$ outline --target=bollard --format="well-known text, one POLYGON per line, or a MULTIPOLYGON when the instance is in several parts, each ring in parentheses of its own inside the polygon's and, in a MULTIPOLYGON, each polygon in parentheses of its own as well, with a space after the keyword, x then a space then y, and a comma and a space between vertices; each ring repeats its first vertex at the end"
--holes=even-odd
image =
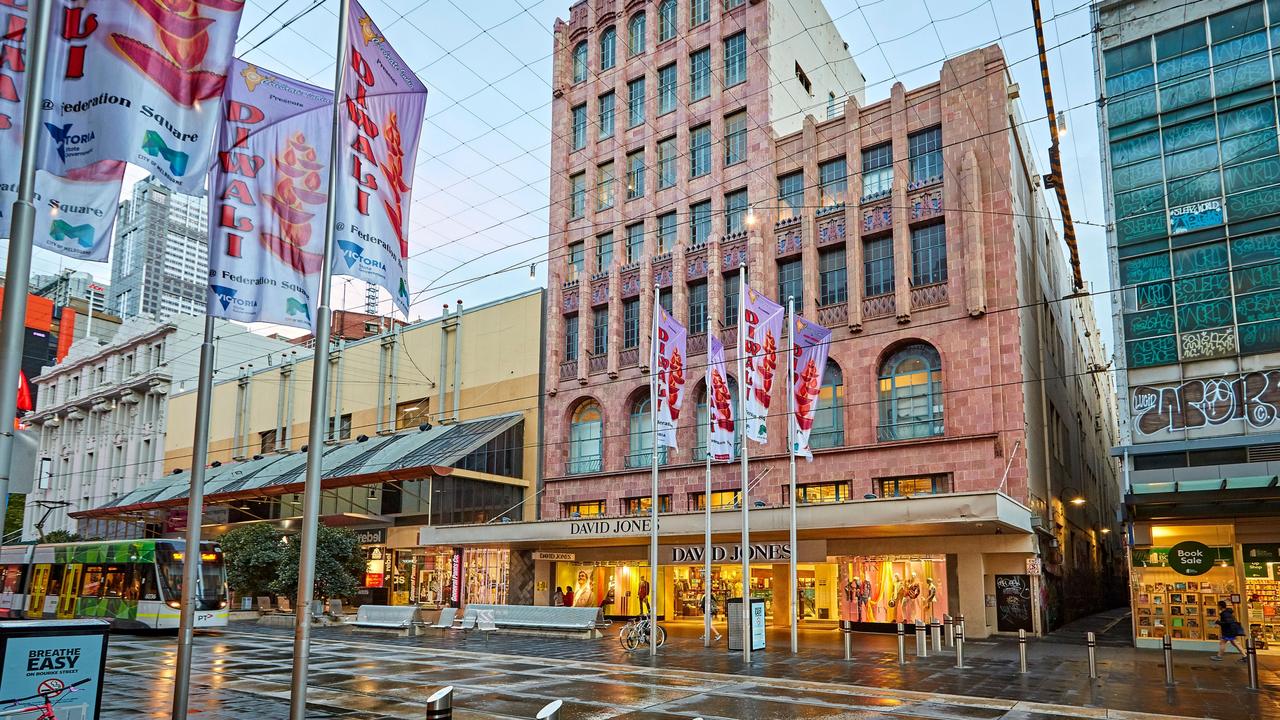
POLYGON ((851 633, 847 632, 843 633, 844 649, 844 658, 847 662, 852 659, 851 654, 851 633))
POLYGON ((425 716, 426 720, 450 720, 452 717, 452 696, 454 689, 452 686, 446 686, 432 694, 426 701, 426 712, 425 716))
POLYGON ((915 623, 916 647, 916 653, 918 657, 928 657, 928 645, 926 633, 926 626, 920 622, 915 623))
POLYGON ((1027 638, 1025 629, 1019 629, 1019 660, 1020 674, 1025 674, 1028 672, 1027 663, 1027 638))
POLYGON ((955 617, 956 633, 955 641, 956 655, 956 668, 964 668, 964 643, 965 637, 964 618, 962 614, 955 617))
POLYGON ((1246 656, 1248 667, 1249 690, 1259 690, 1259 679, 1256 646, 1252 635, 1248 635, 1245 640, 1246 644, 1246 656))
POLYGON ((944 615, 944 622, 947 641, 947 647, 950 648, 954 647, 955 628, 952 616, 948 615, 944 615))
POLYGON ((942 644, 941 637, 941 624, 936 622, 930 622, 929 626, 932 639, 933 649, 934 653, 941 653, 942 644))
POLYGON ((905 627, 903 623, 897 623, 897 641, 898 663, 900 665, 906 665, 905 652, 905 627))
POLYGON ((1162 645, 1164 657, 1165 675, 1165 682, 1167 686, 1171 686, 1175 685, 1173 662, 1173 651, 1171 637, 1167 635, 1163 637, 1162 645))
POLYGON ((536 720, 560 720, 560 711, 563 704, 563 700, 555 700, 542 708, 536 716, 536 720))
POLYGON ((1089 667, 1089 677, 1094 680, 1098 679, 1097 665, 1096 660, 1096 637, 1094 632, 1087 632, 1086 637, 1089 667))

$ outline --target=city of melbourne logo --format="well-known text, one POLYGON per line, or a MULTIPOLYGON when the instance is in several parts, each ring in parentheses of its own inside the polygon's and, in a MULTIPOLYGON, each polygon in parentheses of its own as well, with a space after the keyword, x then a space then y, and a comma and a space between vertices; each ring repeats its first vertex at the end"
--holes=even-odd
POLYGON ((297 298, 292 297, 287 299, 286 304, 286 311, 289 316, 294 317, 300 315, 310 322, 310 318, 309 309, 306 303, 297 298))
POLYGON ((176 178, 185 175, 189 159, 188 153, 170 149, 158 133, 150 130, 145 133, 141 148, 149 157, 160 158, 169 163, 169 170, 176 178))
POLYGON ((69 155, 73 157, 85 154, 86 150, 82 149, 81 145, 94 141, 95 135, 92 131, 84 133, 73 133, 73 123, 68 123, 60 126, 46 122, 44 125, 55 144, 56 152, 64 163, 69 155))
POLYGON ((385 272, 386 267, 384 263, 374 258, 366 258, 363 254, 363 246, 357 243, 347 240, 339 240, 336 243, 349 270, 358 265, 367 268, 385 272))
POLYGON ((92 224, 72 225, 62 219, 54 219, 51 224, 49 234, 54 241, 61 243, 70 240, 75 240, 76 244, 85 249, 92 248, 94 243, 95 229, 92 224))
POLYGON ((238 298, 236 289, 218 285, 209 285, 210 289, 215 293, 224 312, 234 305, 239 309, 243 309, 247 310, 256 308, 258 304, 256 300, 238 298))

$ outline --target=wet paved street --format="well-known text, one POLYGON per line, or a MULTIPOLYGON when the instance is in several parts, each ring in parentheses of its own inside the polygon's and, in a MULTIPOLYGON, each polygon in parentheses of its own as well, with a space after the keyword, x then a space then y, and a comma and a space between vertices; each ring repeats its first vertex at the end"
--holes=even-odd
MULTIPOLYGON (((644 653, 624 654, 613 639, 589 640, 450 634, 405 638, 353 635, 345 628, 319 629, 314 633, 309 718, 422 718, 422 700, 441 685, 454 685, 456 718, 532 718, 547 701, 565 699, 564 720, 604 719, 649 720, 684 718, 772 718, 1046 720, 1086 717, 1209 717, 1227 720, 1280 717, 1277 694, 1241 691, 1241 668, 1194 658, 1180 659, 1178 688, 1167 692, 1158 665, 1153 676, 1144 652, 1107 649, 1100 657, 1101 682, 1090 683, 1077 656, 1083 649, 1042 644, 1032 653, 1032 675, 1019 677, 1005 655, 1008 643, 969 643, 965 670, 955 670, 953 656, 914 659, 901 668, 892 653, 892 639, 872 638, 862 644, 851 663, 825 648, 792 657, 775 643, 745 671, 738 656, 707 648, 678 630, 656 664, 644 653)), ((198 636, 192 715, 207 720, 286 718, 289 689, 291 634, 237 622, 226 634, 198 636)), ((168 717, 174 646, 173 637, 112 636, 104 718, 168 717)), ((1263 681, 1276 685, 1276 673, 1269 669, 1263 681)))

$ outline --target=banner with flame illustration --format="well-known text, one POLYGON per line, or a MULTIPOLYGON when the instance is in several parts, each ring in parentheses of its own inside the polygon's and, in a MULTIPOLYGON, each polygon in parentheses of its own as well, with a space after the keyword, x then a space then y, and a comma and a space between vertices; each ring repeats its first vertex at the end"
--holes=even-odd
POLYGON ((333 92, 235 60, 226 89, 214 163, 209 177, 209 314, 244 322, 264 321, 314 329, 314 304, 322 268, 333 92))
POLYGON ((657 442, 659 446, 677 448, 676 429, 685 394, 684 390, 687 361, 687 330, 660 306, 656 309, 660 312, 657 330, 658 335, 654 342, 655 366, 657 370, 657 442))
POLYGON ((746 437, 759 443, 767 443, 767 420, 771 403, 772 388, 779 373, 779 359, 785 356, 785 349, 781 347, 781 335, 784 324, 785 309, 751 288, 744 288, 743 298, 741 331, 743 335, 740 352, 744 352, 746 405, 745 429, 746 437))
POLYGON ((50 40, 40 167, 59 176, 101 160, 125 160, 146 170, 171 189, 202 196, 218 118, 219 99, 223 91, 245 0, 54 0, 54 32, 50 40))
MULTIPOLYGON (((791 389, 794 411, 791 415, 791 435, 795 453, 812 461, 812 452, 809 444, 811 432, 817 415, 817 405, 822 385, 832 331, 798 316, 795 318, 793 358, 794 385, 791 389)), ((834 408, 835 412, 840 412, 840 408, 834 408)))
POLYGON ((706 378, 708 417, 707 449, 712 462, 733 462, 735 453, 734 441, 735 425, 735 410, 726 370, 723 343, 712 334, 709 338, 708 362, 706 378))
POLYGON ((350 41, 348 62, 344 80, 345 108, 340 124, 342 153, 334 166, 340 180, 338 185, 333 274, 351 276, 387 289, 399 310, 407 315, 410 301, 407 283, 408 231, 413 178, 427 91, 425 86, 389 44, 358 2, 352 1, 348 20, 350 41))

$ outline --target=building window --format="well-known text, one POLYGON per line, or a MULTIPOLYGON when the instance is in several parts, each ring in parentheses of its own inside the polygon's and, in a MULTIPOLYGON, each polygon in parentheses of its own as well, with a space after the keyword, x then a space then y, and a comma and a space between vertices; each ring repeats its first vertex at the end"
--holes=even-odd
POLYGON ((864 240, 864 296, 869 298, 889 294, 894 291, 893 242, 892 237, 885 237, 864 240))
POLYGON ((612 264, 614 247, 614 242, 613 233, 609 232, 598 236, 595 249, 596 269, 597 272, 605 272, 609 270, 612 264))
POLYGON ((709 21, 710 17, 710 0, 690 0, 690 27, 696 27, 709 21))
POLYGON ((568 474, 599 472, 601 468, 603 429, 603 416, 600 406, 591 399, 581 403, 575 410, 571 420, 568 474))
POLYGON ((910 181, 921 184, 940 177, 942 173, 942 160, 941 127, 937 126, 908 136, 910 181))
MULTIPOLYGON (((259 453, 264 454, 274 452, 277 448, 277 433, 275 428, 259 433, 259 439, 260 443, 259 453)), ((115 449, 115 458, 113 458, 113 467, 120 467, 119 456, 122 450, 118 445, 115 449)))
POLYGON ((572 110, 572 146, 574 150, 582 149, 586 145, 587 125, 587 109, 585 104, 576 106, 572 110))
POLYGON ((709 47, 693 52, 690 56, 690 95, 689 102, 694 102, 710 96, 711 63, 709 47))
POLYGON ((563 504, 563 513, 562 517, 571 519, 582 518, 603 517, 606 513, 604 500, 592 500, 588 501, 577 501, 563 504))
POLYGON ((594 310, 593 315, 593 346, 592 350, 593 354, 598 356, 605 355, 608 350, 608 337, 609 333, 608 324, 608 307, 594 310))
POLYGON ((879 374, 879 417, 878 438, 883 441, 937 436, 943 434, 942 374, 940 359, 935 347, 919 343, 907 346, 897 351, 882 364, 879 374))
MULTIPOLYGON (((725 490, 721 491, 712 491, 710 505, 713 510, 736 508, 738 507, 738 491, 734 490, 725 490)), ((691 510, 704 510, 706 506, 706 497, 704 492, 690 493, 690 498, 692 502, 691 510)))
POLYGON ((746 218, 749 206, 747 189, 743 188, 726 194, 725 199, 726 232, 730 235, 744 231, 746 227, 746 218))
POLYGON ((598 97, 599 107, 599 139, 611 138, 614 133, 615 125, 615 92, 608 92, 598 97))
POLYGON ((639 347, 640 303, 639 298, 624 301, 623 312, 623 350, 639 347))
POLYGON ((600 66, 602 71, 608 70, 614 67, 616 63, 616 51, 617 33, 615 27, 608 27, 602 34, 600 40, 601 49, 600 66))
POLYGON ((615 200, 615 180, 614 163, 610 161, 597 167, 597 210, 603 210, 613 207, 615 200))
POLYGON ((778 263, 778 302, 785 306, 789 297, 794 298, 797 304, 803 309, 803 266, 801 258, 778 263))
POLYGON ((571 361, 576 360, 578 356, 579 342, 579 318, 576 314, 566 317, 565 349, 565 356, 566 360, 571 361))
POLYGON ((628 33, 629 37, 628 50, 630 56, 635 56, 643 53, 646 48, 646 17, 644 11, 633 15, 628 24, 628 33))
POLYGON ((671 39, 675 37, 677 30, 677 0, 663 0, 659 8, 659 42, 663 42, 671 39))
POLYGON ((737 273, 725 276, 723 284, 724 306, 724 313, 723 326, 727 328, 737 327, 739 319, 739 308, 740 280, 737 273))
MULTIPOLYGON (((652 503, 652 497, 647 495, 642 497, 624 498, 622 501, 622 511, 624 515, 636 516, 637 515, 647 515, 651 513, 652 503)), ((672 510, 672 496, 668 494, 659 496, 658 509, 659 513, 670 513, 672 510)))
POLYGON ((673 315, 673 292, 671 288, 666 288, 659 291, 659 303, 662 308, 669 315, 673 315))
POLYGON ((841 304, 847 302, 847 273, 845 247, 841 246, 822 250, 819 254, 819 268, 820 290, 818 301, 819 306, 827 306, 841 304))
POLYGON ((708 240, 711 229, 711 201, 707 200, 690 205, 690 248, 698 248, 705 244, 708 240))
POLYGON ((578 278, 585 272, 585 243, 581 241, 572 243, 568 247, 568 253, 571 281, 578 278))
POLYGON ((913 287, 942 283, 947 280, 946 230, 944 224, 939 223, 911 230, 912 258, 912 283, 913 287))
POLYGON ((724 8, 726 12, 735 9, 744 5, 747 0, 724 0, 724 8))
POLYGON ((837 102, 836 97, 834 92, 829 92, 828 96, 827 111, 827 119, 834 119, 839 113, 839 108, 837 102))
POLYGON ((862 165, 863 169, 862 184, 862 193, 864 198, 876 197, 887 193, 891 190, 893 177, 892 164, 892 143, 885 143, 863 151, 862 165))
POLYGON ((676 184, 677 170, 677 149, 675 136, 659 141, 657 148, 658 156, 658 189, 664 189, 672 187, 676 184))
POLYGON ((645 79, 643 75, 628 83, 628 127, 633 128, 643 124, 645 117, 645 79))
POLYGON ((658 114, 662 115, 674 111, 677 103, 677 65, 673 63, 658 69, 658 114))
POLYGON ((875 480, 878 496, 883 497, 902 497, 910 495, 936 494, 950 492, 950 475, 945 474, 920 476, 892 478, 879 478, 875 480))
POLYGON ((352 427, 352 416, 349 412, 341 415, 338 419, 338 432, 336 437, 334 433, 334 416, 329 416, 327 424, 327 436, 329 439, 344 440, 350 439, 352 427))
POLYGON ((689 334, 707 333, 708 325, 707 311, 708 307, 707 296, 707 283, 705 281, 688 285, 689 334))
POLYGON ((725 87, 731 87, 745 82, 747 78, 746 32, 742 31, 724 40, 725 87))
POLYGON ((843 410, 845 402, 842 371, 834 361, 828 360, 824 370, 822 384, 815 410, 815 416, 810 436, 810 447, 816 449, 838 447, 844 444, 843 410))
POLYGON ((644 153, 642 149, 627 155, 627 200, 643 197, 645 191, 644 182, 645 176, 644 153))
MULTIPOLYGON (((631 408, 629 424, 629 451, 627 459, 627 467, 643 467, 652 464, 653 441, 652 422, 650 415, 650 399, 646 393, 643 397, 634 402, 631 408)), ((659 464, 666 464, 666 446, 659 448, 659 464)))
POLYGON ((847 164, 844 156, 823 163, 819 165, 820 185, 820 207, 830 207, 846 203, 847 183, 847 164))
POLYGON ((804 185, 803 172, 799 171, 778 177, 778 218, 779 222, 788 220, 799 216, 804 200, 804 185))
POLYGON ((628 264, 638 262, 641 258, 643 254, 644 228, 643 223, 637 223, 626 227, 626 255, 628 264))
POLYGON ((570 218, 573 219, 583 217, 585 210, 585 173, 581 172, 575 174, 570 177, 570 218))
POLYGON ((711 169, 711 131, 709 123, 693 129, 690 134, 690 159, 691 177, 695 178, 708 174, 711 169))
POLYGON ((584 41, 575 46, 573 53, 573 84, 583 83, 587 79, 588 57, 587 43, 584 41))
POLYGON ((851 499, 850 483, 846 481, 815 483, 799 485, 796 488, 797 504, 812 504, 842 502, 851 499))
POLYGON ((657 254, 664 254, 671 251, 676 243, 677 224, 677 216, 675 212, 670 212, 658 216, 657 220, 658 228, 657 237, 658 243, 657 254))
POLYGON ((397 415, 396 430, 416 428, 422 424, 430 421, 430 398, 424 397, 419 399, 398 404, 396 408, 397 415))
POLYGON ((746 161, 748 149, 747 136, 747 115, 745 111, 740 111, 725 118, 725 153, 724 160, 726 167, 746 161))

